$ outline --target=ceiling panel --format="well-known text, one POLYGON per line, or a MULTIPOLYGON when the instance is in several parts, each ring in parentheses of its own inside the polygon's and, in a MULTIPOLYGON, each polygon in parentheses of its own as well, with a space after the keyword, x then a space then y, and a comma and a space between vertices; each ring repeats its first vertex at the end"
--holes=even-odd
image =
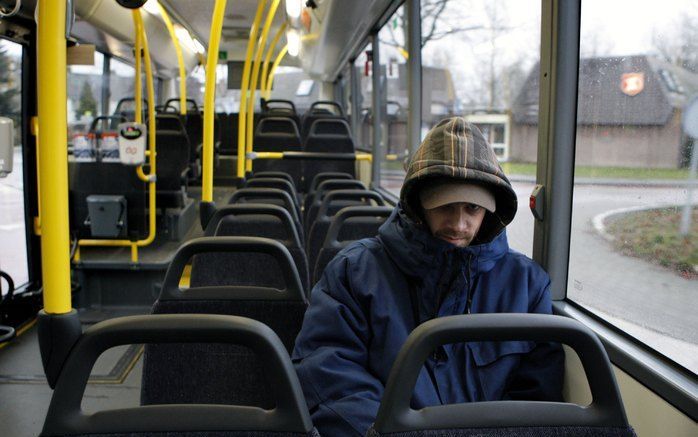
MULTIPOLYGON (((254 0, 227 0, 220 49, 228 51, 228 59, 244 60, 250 28, 255 15, 258 2, 254 0)), ((186 22, 189 29, 204 46, 208 46, 209 37, 214 4, 214 0, 159 0, 163 5, 167 7, 178 20, 186 22)), ((280 1, 270 32, 269 39, 273 37, 274 33, 286 18, 284 1, 280 1)), ((268 0, 268 4, 273 3, 268 0)))

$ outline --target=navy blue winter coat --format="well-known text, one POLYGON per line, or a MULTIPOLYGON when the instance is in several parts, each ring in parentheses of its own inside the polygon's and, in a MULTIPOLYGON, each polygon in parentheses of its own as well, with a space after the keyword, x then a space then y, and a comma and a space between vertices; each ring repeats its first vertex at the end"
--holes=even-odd
MULTIPOLYGON (((390 370, 398 352, 415 325, 412 302, 418 302, 419 323, 433 318, 466 313, 552 313, 548 274, 526 256, 509 249, 505 230, 488 243, 459 248, 432 236, 397 208, 380 230, 379 236, 354 243, 341 252, 327 267, 321 279, 313 289, 311 301, 292 356, 314 424, 323 436, 363 436, 374 420, 390 370), (416 299, 410 299, 410 286, 416 299)), ((419 376, 411 403, 413 408, 454 403, 508 399, 561 400, 564 355, 559 345, 518 341, 447 344, 429 359, 419 376)))

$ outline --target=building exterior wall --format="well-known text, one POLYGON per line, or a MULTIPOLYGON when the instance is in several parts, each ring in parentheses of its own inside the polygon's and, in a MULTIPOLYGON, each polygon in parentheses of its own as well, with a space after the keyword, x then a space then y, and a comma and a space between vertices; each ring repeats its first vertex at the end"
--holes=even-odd
MULTIPOLYGON (((676 110, 668 123, 662 126, 608 126, 598 125, 577 127, 576 158, 575 165, 598 166, 664 168, 678 168, 680 162, 681 144, 680 114, 676 110)), ((525 162, 535 162, 537 149, 537 125, 514 124, 511 139, 511 160, 525 162)))

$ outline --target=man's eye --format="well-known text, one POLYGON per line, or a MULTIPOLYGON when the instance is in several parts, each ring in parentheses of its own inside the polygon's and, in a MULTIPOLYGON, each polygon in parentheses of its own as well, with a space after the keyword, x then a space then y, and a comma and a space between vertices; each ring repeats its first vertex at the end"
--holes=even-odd
POLYGON ((468 204, 466 208, 467 208, 468 211, 473 212, 478 212, 482 207, 478 205, 472 204, 468 204))

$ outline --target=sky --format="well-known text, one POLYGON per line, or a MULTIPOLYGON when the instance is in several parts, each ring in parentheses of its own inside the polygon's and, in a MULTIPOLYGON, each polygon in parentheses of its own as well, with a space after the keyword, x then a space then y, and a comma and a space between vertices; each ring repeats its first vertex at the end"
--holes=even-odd
MULTIPOLYGON (((527 72, 539 59, 541 0, 452 0, 443 15, 443 21, 455 27, 481 26, 486 29, 458 33, 439 40, 428 42, 422 53, 422 64, 450 68, 461 99, 470 84, 482 84, 482 76, 486 73, 492 51, 491 39, 487 30, 490 26, 485 6, 497 5, 496 12, 501 26, 507 29, 495 38, 495 63, 500 69, 508 65, 518 65, 527 72)), ((698 16, 698 1, 686 0, 664 0, 660 2, 649 0, 582 0, 581 49, 582 55, 622 55, 645 54, 654 52, 653 37, 668 40, 673 39, 681 15, 698 16)))

